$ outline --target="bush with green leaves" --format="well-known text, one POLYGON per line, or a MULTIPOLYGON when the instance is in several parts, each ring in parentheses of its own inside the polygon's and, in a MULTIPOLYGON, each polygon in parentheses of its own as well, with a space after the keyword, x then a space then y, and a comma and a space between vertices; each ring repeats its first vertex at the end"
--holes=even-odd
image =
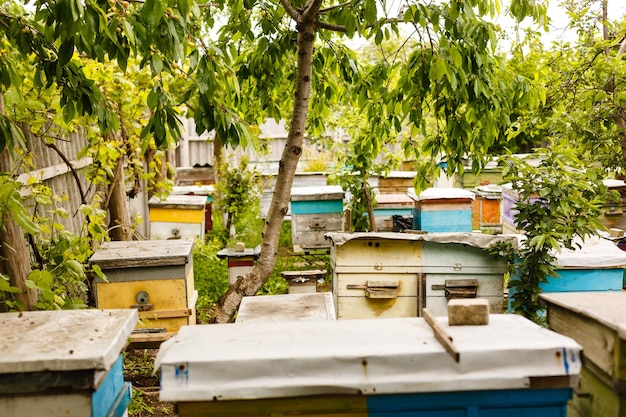
POLYGON ((235 225, 235 229, 240 224, 243 217, 250 212, 251 208, 259 205, 260 193, 259 189, 261 176, 256 170, 252 170, 248 168, 249 159, 245 156, 240 159, 238 166, 233 168, 226 163, 220 165, 218 170, 220 179, 215 187, 214 204, 216 211, 228 214, 224 227, 227 232, 230 231, 231 225, 235 225))
POLYGON ((603 171, 593 167, 579 168, 584 166, 571 150, 541 149, 535 155, 540 157, 540 164, 535 167, 522 158, 510 156, 502 160, 504 177, 519 195, 515 208, 517 228, 523 230, 525 235, 518 249, 501 247, 494 249, 509 258, 511 267, 511 277, 509 283, 511 303, 514 312, 521 314, 537 322, 541 321, 539 298, 541 291, 540 284, 558 276, 555 266, 555 254, 563 248, 573 250, 577 247, 574 239, 597 235, 599 230, 605 229, 599 218, 603 205, 608 200, 619 198, 603 184, 603 171))
MULTIPOLYGON (((0 205, 11 212, 12 217, 23 229, 32 254, 31 270, 25 283, 28 288, 37 292, 36 308, 43 310, 86 308, 90 302, 90 295, 88 273, 93 270, 88 264, 89 257, 93 254, 93 241, 103 241, 107 235, 104 223, 105 215, 103 211, 88 205, 81 205, 79 214, 85 218, 83 229, 79 234, 72 233, 65 228, 60 220, 70 214, 59 205, 62 198, 53 194, 50 188, 42 184, 36 184, 29 187, 30 193, 28 198, 22 199, 19 192, 23 185, 3 175, 0 181, 0 205)), ((17 297, 23 291, 9 285, 8 277, 2 276, 0 280, 0 310, 23 310, 24 307, 17 297)), ((102 277, 102 272, 97 269, 92 271, 102 277)), ((3 211, 1 218, 5 219, 3 211)))

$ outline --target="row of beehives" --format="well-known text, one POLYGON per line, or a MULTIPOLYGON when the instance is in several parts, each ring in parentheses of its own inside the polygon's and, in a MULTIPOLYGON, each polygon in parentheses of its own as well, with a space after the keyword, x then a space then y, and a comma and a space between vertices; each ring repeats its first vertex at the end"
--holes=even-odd
MULTIPOLYGON (((482 325, 453 325, 444 318, 403 318, 356 320, 271 320, 219 325, 186 326, 161 346, 154 367, 160 370, 160 400, 176 403, 179 417, 236 415, 243 417, 269 417, 279 415, 320 416, 475 416, 592 417, 622 415, 626 412, 624 333, 626 297, 623 293, 579 293, 542 296, 548 306, 549 331, 517 315, 490 315, 482 325)), ((136 309, 47 311, 0 314, 0 390, 0 407, 4 417, 127 417, 131 391, 131 382, 124 381, 123 354, 127 339, 138 320, 136 309)))
MULTIPOLYGON (((491 328, 472 331, 455 329, 453 334, 464 350, 475 352, 476 346, 465 345, 463 340, 479 340, 485 357, 480 363, 491 363, 495 366, 488 373, 486 369, 475 370, 481 375, 490 374, 483 383, 471 383, 459 376, 470 375, 465 367, 474 360, 454 366, 447 363, 445 357, 420 328, 421 322, 412 321, 425 307, 438 316, 446 315, 446 302, 451 298, 466 297, 487 299, 492 313, 503 312, 503 276, 506 265, 490 258, 485 249, 496 240, 516 239, 516 237, 466 233, 410 234, 396 233, 372 233, 352 234, 337 233, 329 235, 334 277, 332 299, 325 295, 325 308, 333 308, 327 316, 338 317, 341 325, 292 326, 287 333, 284 327, 254 324, 241 334, 241 341, 246 340, 255 345, 273 334, 288 334, 296 340, 311 342, 309 338, 319 339, 320 345, 310 344, 311 354, 319 355, 320 350, 329 353, 328 361, 337 356, 334 348, 328 351, 330 343, 336 343, 336 348, 345 351, 353 351, 345 346, 365 346, 357 336, 376 336, 377 346, 381 346, 379 337, 388 342, 401 342, 398 337, 413 329, 416 339, 406 340, 409 344, 421 339, 425 351, 402 353, 428 361, 435 357, 440 370, 447 369, 446 374, 437 386, 432 385, 433 372, 422 372, 420 365, 411 377, 430 381, 427 390, 443 390, 443 401, 438 402, 425 393, 423 388, 400 381, 385 388, 391 393, 415 395, 416 401, 431 408, 410 410, 414 412, 433 413, 436 409, 451 413, 457 411, 447 409, 450 405, 445 393, 460 391, 468 409, 491 408, 496 397, 525 396, 524 403, 506 404, 496 403, 502 411, 518 412, 523 407, 528 415, 561 416, 568 396, 561 395, 555 400, 556 391, 540 392, 534 389, 529 391, 516 391, 529 386, 515 386, 503 391, 502 378, 509 380, 512 365, 496 361, 496 351, 508 357, 512 351, 520 353, 520 343, 524 342, 530 363, 524 361, 519 370, 523 374, 534 367, 525 366, 536 361, 537 354, 546 339, 528 326, 504 315, 493 321, 491 328), (474 404, 478 399, 470 391, 481 389, 480 398, 488 403, 474 404), (413 386, 412 391, 393 391, 395 386, 413 386), (498 390, 485 397, 484 388, 498 386, 498 390), (544 396, 552 397, 552 404, 546 412, 544 396), (511 345, 509 350, 502 350, 502 339, 511 345), (352 324, 347 319, 360 319, 352 324), (456 370, 459 365, 463 368, 458 374, 456 370), (251 335, 251 328, 258 332, 251 335)), ((44 405, 50 409, 51 415, 86 415, 99 416, 114 410, 119 416, 128 402, 129 392, 128 384, 123 382, 120 359, 109 353, 100 357, 99 350, 112 349, 130 336, 131 342, 143 347, 150 342, 162 342, 183 328, 186 349, 194 350, 196 345, 187 343, 189 337, 199 343, 201 356, 195 356, 189 351, 180 352, 183 356, 170 355, 167 360, 179 361, 178 376, 167 375, 165 386, 171 387, 167 399, 202 401, 197 397, 183 397, 197 391, 187 391, 190 375, 198 375, 193 369, 204 366, 207 347, 214 346, 219 337, 208 336, 213 342, 208 344, 204 338, 204 331, 185 326, 195 324, 195 292, 193 288, 192 251, 193 241, 187 240, 162 241, 110 242, 94 254, 90 262, 99 265, 107 275, 108 281, 98 280, 95 284, 95 292, 100 308, 134 309, 134 321, 130 322, 131 315, 120 316, 116 313, 89 313, 99 315, 93 323, 83 317, 76 321, 81 324, 61 332, 48 326, 38 325, 40 319, 29 314, 11 316, 15 323, 29 329, 43 329, 50 332, 49 336, 34 335, 29 343, 58 346, 61 358, 49 358, 53 352, 47 347, 40 357, 35 358, 32 366, 21 365, 17 367, 7 360, 3 368, 13 382, 17 373, 26 383, 19 384, 0 399, 8 415, 33 415, 29 410, 33 403, 30 399, 40 393, 31 395, 23 390, 33 388, 31 379, 35 378, 43 389, 59 394, 58 376, 79 377, 81 382, 73 382, 72 389, 63 388, 64 396, 45 397, 44 405), (61 344, 48 339, 56 334, 71 335, 61 344), (44 366, 47 373, 54 374, 52 380, 43 375, 37 366, 44 366), (112 332, 116 334, 113 345, 103 342, 112 332), (89 365, 98 369, 79 370, 75 367, 89 365), (106 324, 117 320, 117 332, 106 324), (60 412, 61 406, 66 410, 74 408, 80 412, 60 412), (104 361, 99 364, 90 359, 94 355, 104 361), (75 336, 84 336, 82 343, 77 342, 75 336), (85 407, 91 407, 92 413, 84 411, 85 407), (137 317, 142 319, 141 323, 136 322, 137 317), (32 371, 35 375, 23 375, 32 371)), ((613 290, 619 295, 624 259, 620 267, 610 268, 604 243, 614 246, 611 242, 599 240, 591 248, 587 248, 585 265, 576 267, 583 253, 572 253, 561 258, 561 277, 546 284, 545 291, 579 291, 583 289, 594 289, 607 295, 613 290)), ((559 380, 558 390, 565 389, 569 395, 573 383, 568 379, 547 379, 543 382, 559 380)), ((280 316, 289 319, 291 312, 281 306, 278 297, 272 308, 280 310, 280 316)), ((569 354, 558 349, 567 369, 574 369, 569 354)), ((365 350, 351 353, 357 357, 373 355, 380 359, 381 353, 365 350)), ((218 333, 225 329, 224 340, 240 340, 226 328, 218 327, 218 333)), ((266 372, 270 369, 282 369, 280 364, 268 363, 268 368, 253 366, 266 372)), ((217 416, 226 409, 215 409, 212 403, 195 406, 208 407, 217 416)), ((599 389, 594 384, 595 376, 588 376, 588 389, 599 389)), ((15 335, 29 334, 22 330, 0 340, 15 340, 15 335)), ((591 298, 587 293, 575 292, 578 297, 587 300, 591 298)), ((295 350, 293 344, 289 344, 289 351, 299 356, 303 353, 295 350)), ((611 345, 620 350, 622 341, 613 341, 611 345)), ((248 407, 243 404, 229 403, 226 407, 248 407)), ((219 367, 218 362, 227 358, 208 358, 219 367)), ((319 377, 322 384, 330 376, 322 373, 319 377)), ((390 351, 382 354, 394 357, 400 351, 390 351)), ((18 339, 20 347, 29 346, 24 339, 18 339)), ((229 393, 222 393, 220 399, 232 399, 229 393)), ((37 412, 41 413, 42 399, 38 398, 37 412)), ((54 325, 62 325, 68 321, 55 319, 54 325)), ((602 369, 612 369, 610 364, 601 363, 602 369)), ((528 380, 528 374, 519 378, 520 383, 528 380)), ((332 394, 325 391, 309 391, 309 393, 332 394)), ((606 361, 607 355, 599 355, 599 361, 606 361)), ((302 308, 311 311, 314 306, 309 304, 302 308)), ((328 369, 312 364, 311 369, 328 369)), ((386 385, 376 384, 376 390, 386 385)), ((207 381, 193 381, 201 385, 207 381)), ((389 364, 382 365, 381 373, 389 364)), ((369 382, 374 374, 368 373, 369 382)), ((238 356, 242 351, 234 349, 238 356)), ((285 340, 277 339, 278 345, 285 340)), ((583 414, 587 416, 604 414, 583 414)))
MULTIPOLYGON (((257 320, 250 323, 216 326, 185 326, 178 322, 174 338, 160 353, 162 399, 178 403, 179 416, 217 415, 266 416, 297 410, 302 415, 335 415, 339 412, 360 415, 387 415, 401 409, 414 415, 493 415, 564 416, 567 403, 582 374, 582 384, 570 406, 571 416, 621 415, 624 410, 624 345, 623 322, 625 301, 623 292, 547 294, 549 324, 584 346, 588 361, 581 367, 580 346, 513 314, 490 315, 488 326, 448 327, 444 316, 436 320, 455 343, 456 360, 450 358, 419 315, 421 307, 445 316, 445 297, 476 297, 488 300, 493 309, 501 305, 502 294, 491 296, 488 288, 502 281, 501 270, 487 263, 479 249, 504 236, 474 235, 478 241, 459 241, 459 236, 444 233, 432 235, 370 234, 332 236, 337 285, 357 292, 343 297, 323 295, 326 309, 336 304, 357 320, 312 320, 307 323, 294 322, 296 315, 282 306, 277 295, 271 309, 281 320, 257 320), (400 300, 403 289, 425 286, 426 299, 420 303, 419 288, 414 299, 400 300), (473 275, 476 282, 461 278, 463 273, 473 275)), ((0 406, 6 416, 123 416, 130 397, 130 385, 123 381, 121 349, 141 329, 156 330, 176 315, 191 319, 182 309, 166 310, 157 296, 185 299, 193 280, 189 280, 191 240, 174 242, 119 242, 94 258, 103 266, 111 280, 98 283, 98 290, 110 285, 118 294, 110 299, 123 298, 135 283, 140 286, 131 309, 4 314, 0 328, 0 406), (116 271, 107 269, 131 252, 131 247, 138 253, 116 271), (154 300, 147 294, 159 286, 154 300), (148 325, 136 321, 143 313, 148 325), (178 243, 178 248, 166 247, 166 243, 178 243)), ((314 305, 309 303, 301 308, 310 312, 314 305)), ((332 310, 325 318, 335 318, 332 310)))
MULTIPOLYGON (((468 232, 480 228, 490 228, 499 231, 499 210, 493 208, 494 192, 477 190, 473 192, 456 188, 431 188, 417 195, 408 191, 410 187, 404 187, 404 192, 377 194, 374 215, 378 231, 399 231, 410 229, 432 232, 468 232)), ((294 251, 299 252, 326 249, 330 247, 324 239, 324 234, 346 230, 344 205, 348 197, 340 186, 293 187, 289 211, 294 251)), ((179 186, 174 188, 173 193, 166 200, 151 199, 149 203, 150 239, 190 239, 203 236, 205 232, 212 229, 212 186, 179 186)))
MULTIPOLYGON (((455 298, 487 298, 492 313, 506 312, 504 282, 507 269, 506 260, 489 254, 489 248, 496 242, 518 243, 519 235, 495 235, 472 233, 338 233, 325 235, 331 246, 332 288, 335 316, 340 319, 387 317, 416 317, 425 306, 436 315, 445 315, 448 300, 455 298)), ((106 275, 107 281, 97 278, 94 283, 94 294, 98 308, 136 308, 146 323, 134 337, 139 340, 161 340, 184 325, 195 323, 195 302, 197 295, 194 286, 192 240, 107 242, 90 259, 91 265, 98 265, 106 275)), ((555 255, 559 275, 540 285, 544 292, 622 291, 626 254, 611 241, 601 238, 588 238, 577 251, 564 250, 555 255)), ((232 268, 241 276, 253 266, 255 255, 248 249, 228 259, 229 277, 232 268)), ((316 280, 320 277, 315 274, 308 279, 316 280)), ((311 290, 317 290, 313 280, 311 290)))
MULTIPOLYGON (((380 194, 376 196, 376 204, 373 210, 378 232, 416 230, 432 233, 441 232, 465 232, 480 231, 486 233, 521 233, 515 222, 515 205, 520 196, 509 186, 483 185, 471 190, 456 188, 430 188, 417 195, 411 192, 380 194)), ((347 196, 340 186, 293 187, 290 205, 290 213, 293 249, 296 253, 330 249, 329 242, 324 239, 325 234, 347 230, 344 207, 347 196)), ((162 201, 154 199, 150 200, 150 239, 191 239, 202 236, 212 228, 212 210, 211 206, 213 186, 175 187, 173 195, 162 201)), ((605 207, 600 219, 608 229, 626 229, 626 219, 623 203, 605 207)), ((626 196, 626 184, 622 181, 604 181, 609 187, 626 196)))

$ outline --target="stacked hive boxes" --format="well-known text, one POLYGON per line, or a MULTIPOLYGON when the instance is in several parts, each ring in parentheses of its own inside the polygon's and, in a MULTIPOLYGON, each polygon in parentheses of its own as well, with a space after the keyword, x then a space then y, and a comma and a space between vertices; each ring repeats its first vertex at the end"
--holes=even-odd
POLYGON ((318 250, 328 250, 329 244, 324 238, 325 233, 343 231, 343 206, 344 192, 340 186, 316 186, 314 187, 296 187, 292 189, 291 198, 292 228, 292 240, 294 252, 302 252, 318 250))
POLYGON ((413 213, 413 229, 431 233, 438 232, 472 232, 472 205, 476 195, 470 191, 457 188, 429 188, 417 195, 411 195, 415 202, 413 213))

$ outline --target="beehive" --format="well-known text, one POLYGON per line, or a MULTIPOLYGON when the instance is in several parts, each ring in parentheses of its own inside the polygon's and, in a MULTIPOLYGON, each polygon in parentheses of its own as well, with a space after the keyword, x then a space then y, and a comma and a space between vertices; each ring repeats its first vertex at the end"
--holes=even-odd
MULTIPOLYGON (((521 195, 509 184, 502 185, 501 189, 502 193, 501 208, 501 221, 503 229, 503 233, 514 234, 525 233, 519 226, 516 218, 518 211, 516 208, 516 204, 520 201, 521 195)), ((534 202, 538 198, 536 195, 531 195, 531 202, 534 202)))
POLYGON ((340 186, 318 186, 314 187, 296 187, 292 189, 291 197, 292 229, 292 242, 294 252, 302 252, 320 250, 328 250, 329 244, 324 238, 325 233, 341 231, 343 227, 343 204, 344 192, 340 186))
POLYGON ((212 214, 212 207, 213 195, 215 191, 213 185, 189 185, 185 186, 174 186, 171 195, 181 195, 202 196, 206 197, 204 225, 204 231, 206 232, 211 231, 213 227, 212 214))
POLYGON ((377 186, 379 194, 403 194, 407 192, 407 190, 414 187, 414 180, 417 173, 414 171, 392 171, 386 175, 378 177, 377 182, 377 186))
POLYGON ((413 211, 413 229, 431 233, 442 232, 472 232, 472 205, 475 198, 474 194, 470 191, 457 188, 430 188, 425 190, 418 195, 410 194, 415 201, 413 211))
POLYGON ((192 239, 204 236, 207 201, 207 197, 199 195, 170 195, 165 200, 161 200, 154 197, 149 201, 150 239, 153 240, 161 239, 165 240, 170 239, 192 239))
POLYGON ((0 409, 3 417, 125 417, 131 394, 131 383, 124 381, 122 352, 138 319, 136 310, 71 310, 67 311, 40 311, 0 314, 0 409))
POLYGON ((476 196, 473 206, 472 213, 472 228, 475 230, 480 230, 486 233, 502 233, 503 229, 501 219, 501 210, 502 190, 500 186, 495 185, 477 186, 473 191, 476 196))
POLYGON ((572 338, 583 347, 585 359, 580 386, 577 390, 570 404, 568 417, 622 416, 626 414, 626 393, 623 388, 626 384, 626 294, 622 292, 577 292, 575 293, 559 293, 541 294, 541 299, 547 306, 547 319, 549 327, 555 331, 572 338))
POLYGON ((187 327, 161 347, 156 365, 161 369, 160 400, 175 403, 180 417, 203 416, 209 417, 332 416, 503 416, 564 417, 567 402, 578 381, 581 367, 581 347, 571 339, 543 328, 518 315, 492 315, 487 326, 448 326, 445 318, 436 319, 437 324, 449 333, 459 353, 456 363, 436 338, 433 330, 423 318, 392 318, 385 320, 345 320, 254 322, 241 324, 187 327))
POLYGON ((94 281, 94 295, 97 308, 118 309, 136 308, 142 321, 138 326, 136 338, 143 333, 154 333, 156 338, 160 334, 177 332, 181 326, 195 324, 195 305, 197 298, 197 292, 194 288, 193 261, 192 254, 193 240, 152 240, 152 241, 106 242, 97 250, 89 260, 90 265, 98 265, 106 276, 106 281, 98 277, 94 281))
POLYGON ((243 298, 237 313, 236 323, 262 322, 301 321, 335 320, 335 310, 331 292, 315 292, 313 293, 300 293, 257 296, 247 296, 243 298))
MULTIPOLYGON (((579 239, 574 240, 574 245, 581 245, 574 250, 563 249, 555 255, 555 263, 557 276, 547 277, 547 281, 538 284, 543 293, 578 292, 587 292, 591 291, 604 292, 621 292, 623 288, 623 279, 626 266, 626 253, 620 249, 612 242, 601 237, 587 237, 584 242, 579 239)), ((516 290, 513 286, 509 291, 509 311, 513 311, 510 304, 513 300, 516 290)))
POLYGON ((225 248, 217 252, 216 256, 220 259, 227 259, 228 277, 228 283, 231 285, 235 283, 239 276, 242 276, 246 274, 253 268, 254 264, 260 253, 260 245, 254 248, 247 248, 243 247, 240 251, 235 248, 225 248))
POLYGON ((610 202, 604 205, 602 209, 602 213, 600 217, 601 222, 609 229, 613 228, 626 229, 626 183, 622 180, 603 180, 604 184, 611 190, 619 193, 619 199, 616 201, 610 202))
POLYGON ((376 205, 373 211, 378 231, 381 232, 387 231, 389 232, 394 231, 393 216, 401 216, 407 218, 411 216, 414 203, 412 199, 405 193, 391 193, 389 194, 380 194, 376 196, 376 205))
POLYGON ((333 272, 333 290, 338 319, 349 319, 397 317, 419 317, 422 308, 427 307, 436 315, 447 315, 447 300, 451 298, 485 298, 489 300, 491 313, 502 313, 504 309, 504 275, 508 267, 504 259, 494 259, 486 249, 495 242, 504 241, 517 245, 516 237, 466 233, 409 234, 405 233, 331 233, 326 236, 332 243, 330 255, 333 272))

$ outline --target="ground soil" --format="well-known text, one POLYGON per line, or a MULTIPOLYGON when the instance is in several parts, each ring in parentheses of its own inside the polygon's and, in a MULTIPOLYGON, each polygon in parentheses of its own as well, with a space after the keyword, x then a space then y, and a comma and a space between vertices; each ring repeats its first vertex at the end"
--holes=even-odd
MULTIPOLYGON (((129 408, 129 417, 178 417, 176 412, 175 407, 172 403, 162 402, 159 399, 160 374, 154 371, 154 361, 159 349, 136 349, 127 351, 124 358, 125 376, 125 380, 130 381, 133 387, 133 399, 129 408)), ((331 291, 332 284, 327 283, 317 285, 317 292, 331 291)), ((204 324, 204 319, 210 315, 211 311, 206 311, 198 315, 198 323, 204 324)))
POLYGON ((133 399, 129 408, 129 417, 177 417, 174 405, 169 403, 159 401, 159 384, 160 386, 159 373, 153 373, 154 360, 158 351, 157 349, 137 349, 125 352, 125 380, 130 381, 133 387, 133 399))

